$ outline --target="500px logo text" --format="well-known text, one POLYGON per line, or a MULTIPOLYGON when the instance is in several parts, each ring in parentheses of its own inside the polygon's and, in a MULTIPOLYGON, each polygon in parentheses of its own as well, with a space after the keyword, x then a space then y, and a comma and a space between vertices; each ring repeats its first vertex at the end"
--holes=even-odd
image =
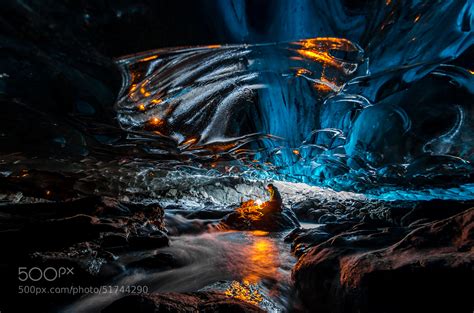
POLYGON ((74 267, 57 267, 59 268, 51 267, 42 268, 36 267, 18 267, 18 277, 19 281, 24 282, 29 280, 34 282, 42 280, 47 280, 45 281, 51 282, 64 276, 70 276, 74 275, 74 267))

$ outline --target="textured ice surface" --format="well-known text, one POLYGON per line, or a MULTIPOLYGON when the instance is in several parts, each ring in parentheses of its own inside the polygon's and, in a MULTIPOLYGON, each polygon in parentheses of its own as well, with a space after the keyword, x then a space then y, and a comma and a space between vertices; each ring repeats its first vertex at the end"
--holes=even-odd
MULTIPOLYGON (((209 46, 157 50, 118 60, 124 74, 124 83, 117 109, 119 121, 129 135, 128 139, 152 157, 175 159, 177 163, 202 166, 223 173, 234 172, 251 179, 272 179, 329 186, 333 188, 372 192, 381 187, 401 186, 411 189, 439 186, 451 187, 472 181, 474 155, 472 145, 474 79, 471 70, 438 59, 387 68, 372 65, 359 46, 345 39, 331 38, 315 38, 295 42, 255 45, 209 46)), ((466 45, 453 40, 453 48, 466 49, 466 45)), ((429 31, 422 26, 419 31, 429 31)))

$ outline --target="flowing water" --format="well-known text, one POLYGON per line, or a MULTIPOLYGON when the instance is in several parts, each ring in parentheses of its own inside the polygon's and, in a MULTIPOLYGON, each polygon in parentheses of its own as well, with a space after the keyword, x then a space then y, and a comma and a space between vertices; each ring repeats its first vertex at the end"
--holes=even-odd
MULTIPOLYGON (((118 262, 122 264, 126 270, 110 284, 122 286, 132 285, 149 287, 149 292, 189 292, 207 290, 213 290, 227 293, 231 297, 236 297, 256 304, 270 312, 282 312, 291 300, 290 271, 296 260, 291 254, 289 245, 282 241, 287 232, 271 233, 260 231, 206 231, 199 234, 172 236, 170 240, 170 246, 160 249, 129 253, 119 256, 118 262), (166 253, 172 255, 175 263, 181 265, 177 268, 152 270, 146 269, 130 269, 127 264, 153 255, 157 253, 166 253)), ((97 311, 106 306, 122 295, 118 294, 87 295, 62 312, 84 312, 97 311)))

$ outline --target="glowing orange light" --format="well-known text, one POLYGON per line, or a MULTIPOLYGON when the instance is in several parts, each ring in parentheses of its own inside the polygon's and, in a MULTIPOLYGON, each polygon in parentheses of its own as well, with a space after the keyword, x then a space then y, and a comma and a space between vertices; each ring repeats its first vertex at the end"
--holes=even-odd
POLYGON ((301 55, 316 61, 320 61, 324 63, 330 64, 334 66, 339 67, 339 64, 326 52, 321 52, 313 50, 298 49, 297 52, 301 55))
POLYGON ((256 286, 253 285, 248 282, 243 282, 243 284, 236 281, 233 281, 230 286, 225 292, 226 297, 230 297, 245 301, 252 304, 257 305, 263 301, 263 297, 259 292, 256 286))
POLYGON ((197 138, 193 137, 190 138, 180 144, 184 145, 189 145, 193 144, 197 142, 197 138))
POLYGON ((159 104, 164 101, 160 99, 152 99, 151 102, 153 104, 159 104))
POLYGON ((252 200, 248 200, 248 201, 242 203, 240 207, 235 210, 239 213, 240 217, 247 220, 256 221, 260 220, 263 216, 264 215, 262 211, 262 205, 258 204, 256 201, 252 200))
POLYGON ((253 284, 258 283, 262 278, 278 276, 278 267, 279 263, 278 256, 278 250, 274 242, 267 237, 260 236, 255 238, 255 240, 252 245, 248 246, 245 252, 248 256, 248 263, 244 265, 242 271, 244 275, 243 281, 253 284))
POLYGON ((217 45, 208 45, 205 47, 213 49, 222 47, 223 46, 219 45, 215 44, 217 45))
POLYGON ((306 70, 308 69, 301 68, 299 69, 297 69, 296 74, 296 76, 300 76, 306 74, 310 74, 310 71, 306 70))
POLYGON ((321 83, 320 83, 315 83, 314 86, 318 91, 323 92, 330 92, 334 90, 327 84, 321 83))
POLYGON ((474 75, 474 70, 468 70, 470 74, 474 75))
POLYGON ((163 125, 164 125, 164 121, 163 120, 156 117, 151 118, 148 122, 148 125, 152 127, 159 127, 163 125))
POLYGON ((143 111, 147 110, 146 109, 144 104, 139 104, 137 107, 138 110, 143 112, 143 111))
POLYGON ((292 152, 296 155, 300 155, 300 151, 296 149, 295 148, 292 152))
POLYGON ((156 59, 157 57, 158 59, 158 55, 154 55, 152 56, 146 57, 138 61, 140 62, 144 62, 156 59))
POLYGON ((256 230, 255 230, 251 232, 254 236, 266 236, 270 233, 268 231, 256 230))
POLYGON ((387 6, 390 5, 391 1, 392 0, 386 0, 386 4, 387 6))
POLYGON ((414 23, 417 23, 421 16, 422 15, 417 15, 415 19, 414 18, 414 23))

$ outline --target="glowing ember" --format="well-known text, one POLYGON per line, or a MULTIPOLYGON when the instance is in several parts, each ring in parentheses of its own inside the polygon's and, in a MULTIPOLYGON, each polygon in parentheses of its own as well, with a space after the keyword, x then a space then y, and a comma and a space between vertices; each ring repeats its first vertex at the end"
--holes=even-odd
POLYGON ((250 282, 244 281, 242 284, 234 280, 231 285, 225 292, 227 296, 248 302, 257 306, 263 299, 262 295, 260 294, 255 285, 248 283, 250 282))

